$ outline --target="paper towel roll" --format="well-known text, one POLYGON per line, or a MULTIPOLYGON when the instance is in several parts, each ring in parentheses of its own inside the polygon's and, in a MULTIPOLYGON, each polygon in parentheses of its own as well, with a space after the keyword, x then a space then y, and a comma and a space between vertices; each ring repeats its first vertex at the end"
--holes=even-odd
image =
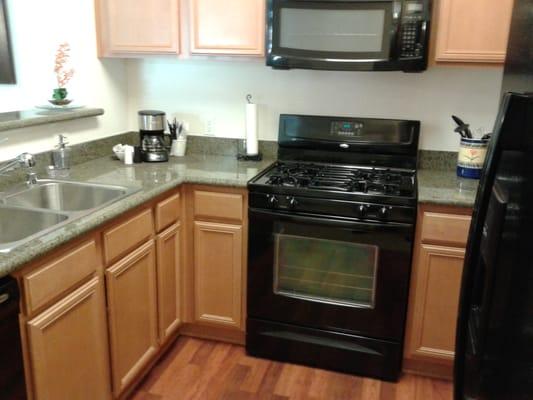
POLYGON ((246 151, 247 155, 258 155, 258 133, 257 104, 250 103, 246 105, 246 151))

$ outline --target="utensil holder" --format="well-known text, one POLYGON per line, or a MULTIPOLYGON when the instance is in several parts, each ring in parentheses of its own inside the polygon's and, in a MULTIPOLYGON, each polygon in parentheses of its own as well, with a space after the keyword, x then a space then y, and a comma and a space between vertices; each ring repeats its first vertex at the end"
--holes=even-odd
POLYGON ((490 139, 462 138, 460 144, 457 168, 457 176, 464 178, 475 179, 480 179, 487 153, 487 152, 490 139))
POLYGON ((186 146, 187 142, 186 138, 179 138, 172 141, 172 147, 171 145, 170 155, 173 156, 177 157, 181 157, 185 156, 186 150, 186 146))

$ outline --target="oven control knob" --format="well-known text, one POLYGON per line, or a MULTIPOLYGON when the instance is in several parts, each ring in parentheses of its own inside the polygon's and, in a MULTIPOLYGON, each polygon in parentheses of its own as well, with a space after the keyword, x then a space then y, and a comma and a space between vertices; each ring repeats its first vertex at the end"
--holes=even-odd
POLYGON ((287 198, 288 202, 288 206, 290 209, 294 209, 298 204, 298 201, 293 197, 289 197, 287 198))
POLYGON ((358 217, 363 218, 367 215, 368 210, 368 206, 362 204, 358 206, 356 210, 358 217))
POLYGON ((383 219, 388 219, 388 218, 390 214, 390 209, 387 207, 383 207, 378 210, 378 216, 379 218, 385 220, 383 219))
POLYGON ((267 195, 268 203, 269 206, 271 207, 275 207, 277 206, 279 202, 276 196, 272 195, 267 195))

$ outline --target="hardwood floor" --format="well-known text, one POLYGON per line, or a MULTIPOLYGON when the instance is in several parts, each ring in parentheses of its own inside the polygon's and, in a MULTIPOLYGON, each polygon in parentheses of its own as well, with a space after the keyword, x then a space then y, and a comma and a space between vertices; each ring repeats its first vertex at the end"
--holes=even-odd
POLYGON ((452 383, 444 381, 410 375, 404 375, 399 383, 395 384, 317 369, 253 358, 246 355, 243 347, 222 343, 184 337, 179 339, 174 346, 147 377, 133 395, 131 400, 309 400, 452 400, 452 383))

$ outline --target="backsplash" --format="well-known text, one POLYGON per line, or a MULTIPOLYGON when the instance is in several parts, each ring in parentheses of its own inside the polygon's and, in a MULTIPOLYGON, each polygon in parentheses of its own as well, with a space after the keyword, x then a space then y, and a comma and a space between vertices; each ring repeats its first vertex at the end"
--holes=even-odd
POLYGON ((420 148, 425 150, 458 151, 459 135, 454 132, 455 125, 451 118, 452 114, 460 116, 474 129, 482 126, 488 131, 492 130, 499 103, 503 68, 433 66, 423 73, 381 72, 347 72, 298 70, 278 71, 265 66, 263 61, 177 60, 152 58, 127 61, 129 91, 128 96, 129 130, 137 129, 137 111, 141 109, 162 109, 171 118, 175 117, 190 122, 190 134, 197 135, 236 138, 244 138, 246 94, 251 94, 253 103, 258 104, 259 140, 276 141, 281 113, 409 119, 421 120, 420 148))

